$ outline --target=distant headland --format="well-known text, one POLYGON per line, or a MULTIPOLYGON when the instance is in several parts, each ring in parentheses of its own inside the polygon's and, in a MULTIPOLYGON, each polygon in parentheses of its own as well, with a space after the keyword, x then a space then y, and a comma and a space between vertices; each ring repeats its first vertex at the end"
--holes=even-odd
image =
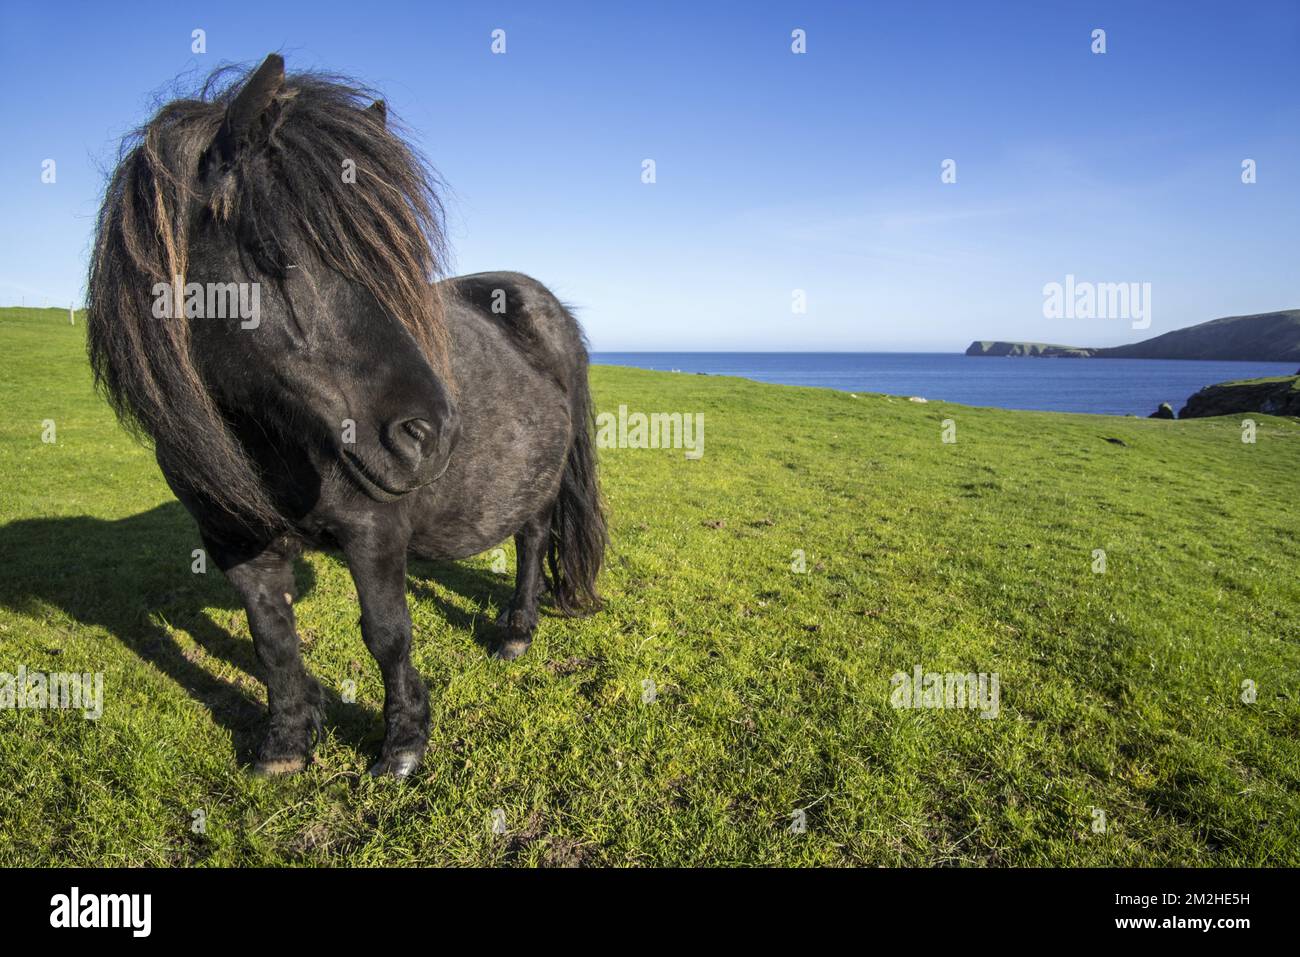
POLYGON ((1105 348, 1084 347, 1033 342, 996 341, 974 341, 964 353, 969 356, 1020 356, 1058 358, 1112 358, 1282 362, 1300 362, 1300 308, 1251 315, 1224 317, 1160 335, 1134 344, 1105 348))

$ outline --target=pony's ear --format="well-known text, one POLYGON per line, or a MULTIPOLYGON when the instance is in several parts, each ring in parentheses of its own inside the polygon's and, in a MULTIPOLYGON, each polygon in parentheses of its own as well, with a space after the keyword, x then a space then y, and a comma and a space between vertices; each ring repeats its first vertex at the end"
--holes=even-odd
POLYGON ((387 110, 386 102, 381 99, 376 101, 364 111, 372 117, 376 119, 381 126, 386 126, 387 110))
POLYGON ((265 136, 266 128, 263 119, 276 96, 283 88, 285 76, 283 59, 279 54, 271 53, 248 80, 227 109, 225 118, 214 144, 224 161, 231 162, 240 151, 258 143, 265 136))

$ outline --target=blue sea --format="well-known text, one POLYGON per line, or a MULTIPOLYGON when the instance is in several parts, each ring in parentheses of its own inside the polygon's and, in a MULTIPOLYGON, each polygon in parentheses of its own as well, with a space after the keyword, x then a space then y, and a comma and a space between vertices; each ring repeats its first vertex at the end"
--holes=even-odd
POLYGON ((1210 384, 1239 379, 1296 374, 1296 363, 1279 363, 1088 358, 977 357, 943 353, 818 353, 594 352, 592 362, 667 371, 737 376, 764 382, 919 397, 971 405, 1015 409, 1147 416, 1165 401, 1178 412, 1193 393, 1210 384))

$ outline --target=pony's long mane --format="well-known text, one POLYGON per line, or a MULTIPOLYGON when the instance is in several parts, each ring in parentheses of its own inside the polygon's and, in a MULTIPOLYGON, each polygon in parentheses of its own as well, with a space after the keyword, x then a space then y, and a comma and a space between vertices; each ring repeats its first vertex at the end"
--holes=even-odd
POLYGON ((385 311, 403 324, 450 387, 447 334, 434 281, 441 275, 444 258, 442 209, 429 165, 386 123, 383 111, 366 109, 374 98, 370 91, 341 77, 309 73, 288 74, 266 117, 265 145, 242 153, 227 167, 212 168, 212 146, 231 103, 253 72, 223 68, 211 74, 194 95, 165 104, 149 122, 124 140, 99 214, 88 284, 88 349, 96 382, 124 424, 135 434, 152 439, 169 472, 192 491, 251 523, 283 525, 253 464, 231 430, 193 359, 188 320, 154 318, 152 291, 156 283, 186 282, 189 239, 206 216, 230 231, 255 270, 271 279, 283 279, 292 241, 309 243, 323 263, 368 289, 385 311), (344 160, 355 163, 355 183, 344 182, 344 160), (197 193, 201 173, 211 170, 203 196, 197 193))

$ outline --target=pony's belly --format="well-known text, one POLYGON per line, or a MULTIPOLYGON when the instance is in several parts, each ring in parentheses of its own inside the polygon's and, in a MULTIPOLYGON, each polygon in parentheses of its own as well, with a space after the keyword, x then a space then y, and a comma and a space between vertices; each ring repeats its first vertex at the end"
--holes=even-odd
MULTIPOLYGON (((446 497, 440 500, 420 503, 422 507, 411 541, 411 550, 422 557, 437 559, 461 559, 475 556, 501 544, 510 538, 530 520, 548 508, 554 500, 561 473, 558 467, 551 473, 537 476, 538 484, 507 489, 492 489, 486 494, 469 498, 442 490, 446 497), (467 502, 462 508, 447 508, 451 501, 467 502)), ((421 495, 429 499, 437 499, 439 490, 436 484, 421 495)))
POLYGON ((549 516, 558 492, 572 437, 569 396, 553 377, 539 370, 504 332, 500 323, 470 307, 453 305, 448 314, 452 339, 452 362, 460 387, 458 398, 463 431, 443 477, 420 492, 412 517, 412 550, 425 557, 455 559, 474 556, 503 543, 534 518, 549 516))
POLYGON ((437 532, 413 537, 410 548, 413 553, 423 558, 438 560, 459 560, 474 557, 502 544, 511 537, 518 527, 504 524, 494 529, 461 529, 445 528, 437 532))

